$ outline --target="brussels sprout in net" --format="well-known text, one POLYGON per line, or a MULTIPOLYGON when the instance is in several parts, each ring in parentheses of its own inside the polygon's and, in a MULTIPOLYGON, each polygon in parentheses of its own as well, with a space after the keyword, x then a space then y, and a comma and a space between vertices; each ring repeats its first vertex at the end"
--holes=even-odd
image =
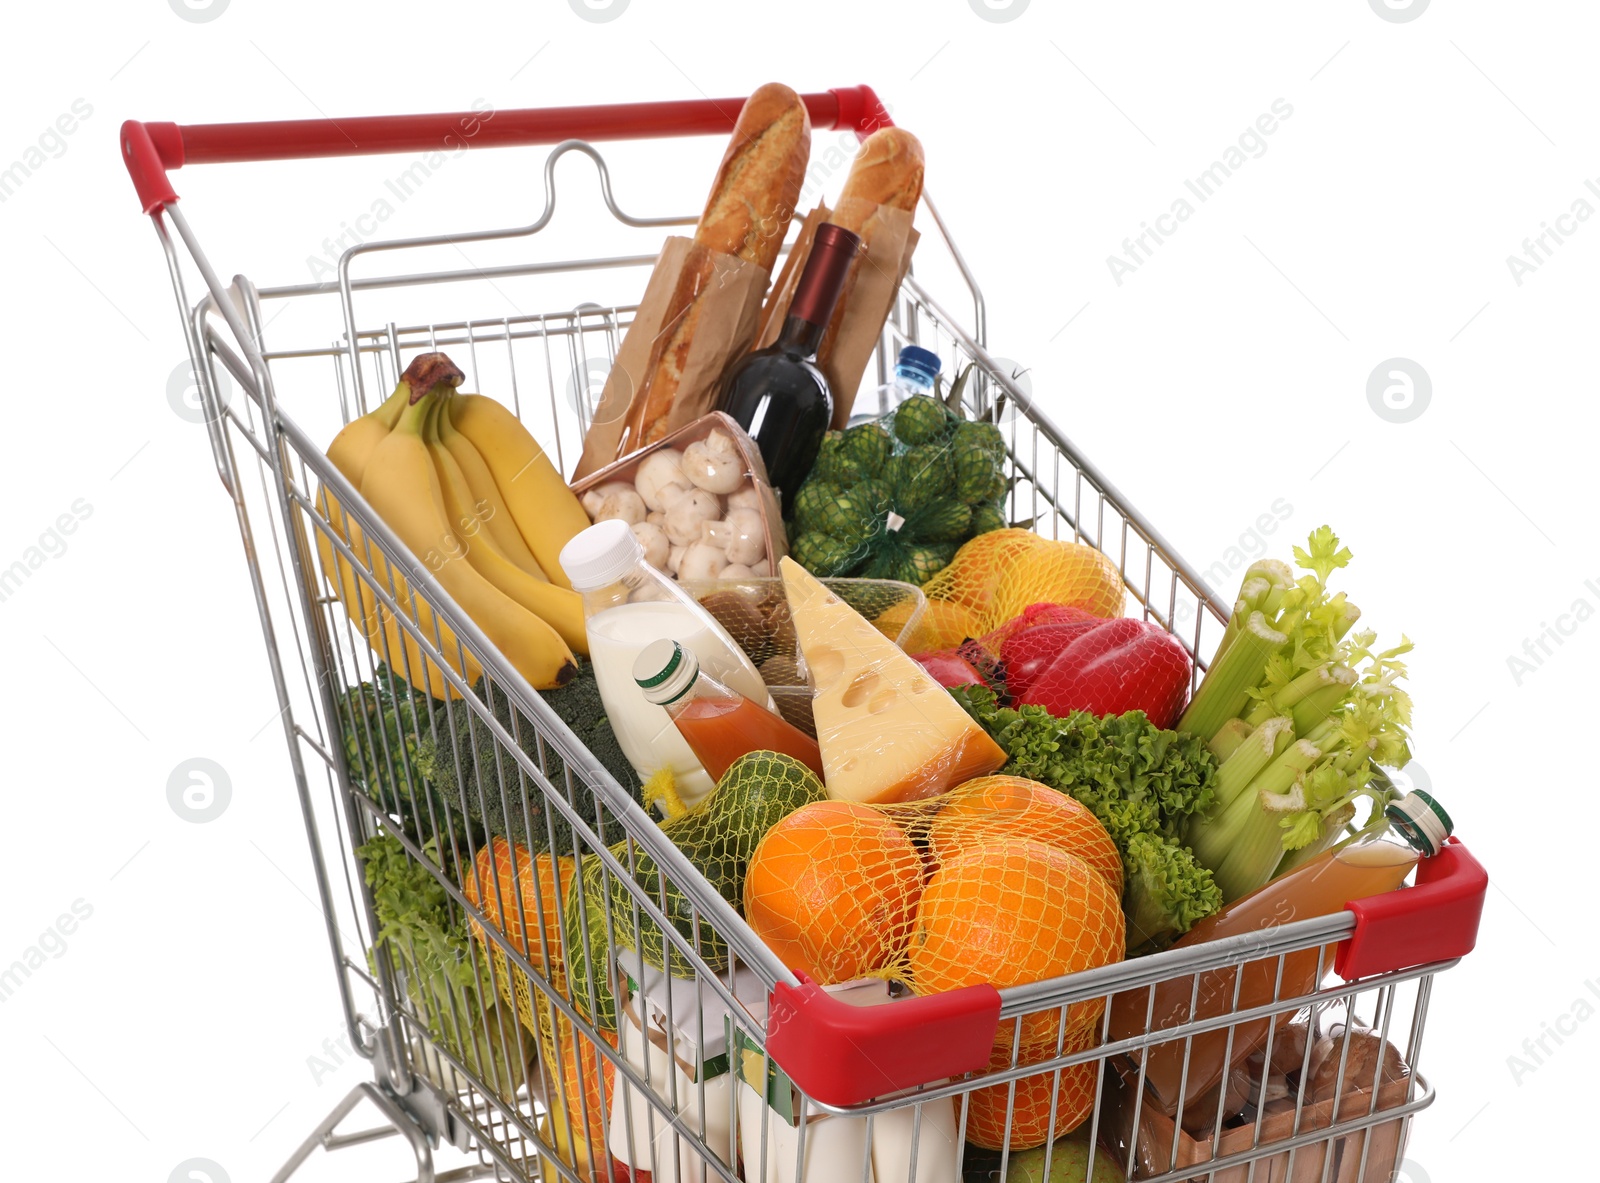
POLYGON ((898 566, 898 573, 892 577, 920 586, 940 570, 949 564, 958 549, 958 544, 952 542, 915 545, 905 548, 898 566))
POLYGON ((992 423, 965 421, 957 426, 954 437, 956 447, 976 446, 988 451, 998 462, 1004 459, 1006 450, 1004 438, 999 428, 992 423))
POLYGON ((838 431, 827 431, 823 438, 809 478, 812 481, 824 481, 834 483, 844 483, 841 479, 842 474, 840 463, 844 432, 838 431))
POLYGON ((926 395, 914 395, 903 402, 893 416, 894 436, 903 443, 915 446, 935 441, 956 424, 955 415, 941 401, 926 395))
POLYGON ((907 521, 902 531, 911 542, 918 543, 943 542, 959 542, 965 540, 970 534, 972 511, 970 507, 959 502, 940 501, 907 521))
POLYGON ((827 578, 845 574, 859 561, 860 555, 856 547, 820 531, 811 531, 797 536, 792 547, 794 559, 808 570, 820 577, 827 578))
POLYGON ((856 576, 921 583, 949 562, 957 546, 979 534, 1006 527, 1007 455, 1003 433, 992 423, 967 421, 957 409, 970 365, 944 397, 912 396, 886 417, 826 434, 814 469, 789 508, 794 558, 821 577, 856 576))
POLYGON ((794 500, 791 514, 794 528, 802 532, 822 529, 825 516, 829 511, 834 501, 843 491, 842 486, 826 479, 819 479, 814 476, 801 487, 794 500))
POLYGON ((955 466, 953 457, 948 447, 940 444, 921 444, 894 459, 891 482, 897 511, 903 516, 909 517, 928 507, 952 497, 955 480, 955 466))
POLYGON ((839 462, 843 479, 840 483, 853 484, 860 480, 882 476, 893 450, 893 440, 888 432, 879 422, 868 422, 844 431, 839 449, 839 462))
POLYGON ((1002 507, 995 503, 986 503, 971 507, 970 532, 969 537, 1005 528, 1008 524, 1002 507))
POLYGON ((817 528, 841 542, 852 547, 865 543, 881 528, 884 515, 879 500, 867 492, 861 492, 858 487, 840 490, 834 496, 830 504, 820 511, 817 528))
POLYGON ((962 503, 970 505, 992 500, 1003 487, 1004 479, 1000 463, 987 448, 977 441, 962 441, 958 438, 952 450, 955 474, 955 493, 962 503))

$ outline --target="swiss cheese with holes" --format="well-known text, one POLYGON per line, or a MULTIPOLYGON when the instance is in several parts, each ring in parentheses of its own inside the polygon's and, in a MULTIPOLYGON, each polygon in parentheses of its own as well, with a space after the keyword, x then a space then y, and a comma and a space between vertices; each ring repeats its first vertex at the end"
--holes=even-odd
POLYGON ((829 798, 867 803, 904 801, 936 795, 969 779, 994 772, 1006 762, 1005 753, 918 663, 790 558, 779 564, 794 625, 814 689, 813 712, 829 798))

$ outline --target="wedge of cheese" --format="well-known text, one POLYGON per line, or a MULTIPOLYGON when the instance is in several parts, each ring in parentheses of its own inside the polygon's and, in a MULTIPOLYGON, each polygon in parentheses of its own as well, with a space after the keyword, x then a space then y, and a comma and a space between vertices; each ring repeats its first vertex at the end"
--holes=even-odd
POLYGON ((786 594, 802 652, 815 691, 813 711, 829 797, 865 803, 904 801, 935 795, 969 779, 994 772, 1006 762, 1005 753, 917 662, 790 558, 780 562, 786 594))

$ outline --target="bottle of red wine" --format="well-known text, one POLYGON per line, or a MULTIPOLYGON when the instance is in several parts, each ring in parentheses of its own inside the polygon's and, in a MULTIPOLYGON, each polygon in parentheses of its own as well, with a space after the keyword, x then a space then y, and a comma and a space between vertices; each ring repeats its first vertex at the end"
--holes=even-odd
POLYGON ((838 299, 843 282, 860 242, 857 235, 832 223, 820 223, 778 339, 770 346, 744 355, 725 371, 717 407, 737 420, 758 445, 771 482, 787 504, 810 471, 833 415, 833 397, 825 378, 813 361, 838 299))

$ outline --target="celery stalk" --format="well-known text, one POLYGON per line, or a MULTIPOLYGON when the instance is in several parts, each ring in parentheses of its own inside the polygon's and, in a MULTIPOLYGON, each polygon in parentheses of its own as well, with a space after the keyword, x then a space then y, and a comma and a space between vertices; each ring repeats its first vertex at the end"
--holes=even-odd
POLYGON ((1349 685, 1334 683, 1323 686, 1309 694, 1291 707, 1291 715, 1297 735, 1305 735, 1327 718, 1348 696, 1351 689, 1349 685))
POLYGON ((1236 717, 1228 720, 1207 743, 1208 748, 1220 763, 1227 760, 1251 735, 1255 729, 1245 719, 1236 717))
POLYGON ((1282 853, 1282 831, 1277 817, 1261 809, 1260 797, 1263 792, 1283 793, 1293 786, 1298 775, 1322 757, 1321 748, 1301 739, 1290 744, 1225 804, 1219 792, 1218 804, 1191 821, 1185 838, 1199 861, 1216 873, 1225 898, 1230 901, 1260 885, 1259 881, 1234 894, 1221 877, 1221 870, 1241 847, 1251 855, 1240 866, 1234 885, 1249 879, 1248 870, 1259 866, 1263 859, 1263 837, 1279 853, 1267 861, 1263 873, 1271 872, 1282 853))
POLYGON ((1237 716, 1249 700, 1248 692, 1260 683, 1268 660, 1289 638, 1269 627, 1264 616, 1258 611, 1250 614, 1231 643, 1213 663, 1201 685, 1178 723, 1178 728, 1208 740, 1218 732, 1228 720, 1237 716))
POLYGON ((1225 805, 1246 789, 1257 776, 1286 748, 1293 737, 1291 721, 1285 717, 1275 717, 1264 722, 1226 759, 1219 765, 1216 781, 1217 802, 1225 805))

